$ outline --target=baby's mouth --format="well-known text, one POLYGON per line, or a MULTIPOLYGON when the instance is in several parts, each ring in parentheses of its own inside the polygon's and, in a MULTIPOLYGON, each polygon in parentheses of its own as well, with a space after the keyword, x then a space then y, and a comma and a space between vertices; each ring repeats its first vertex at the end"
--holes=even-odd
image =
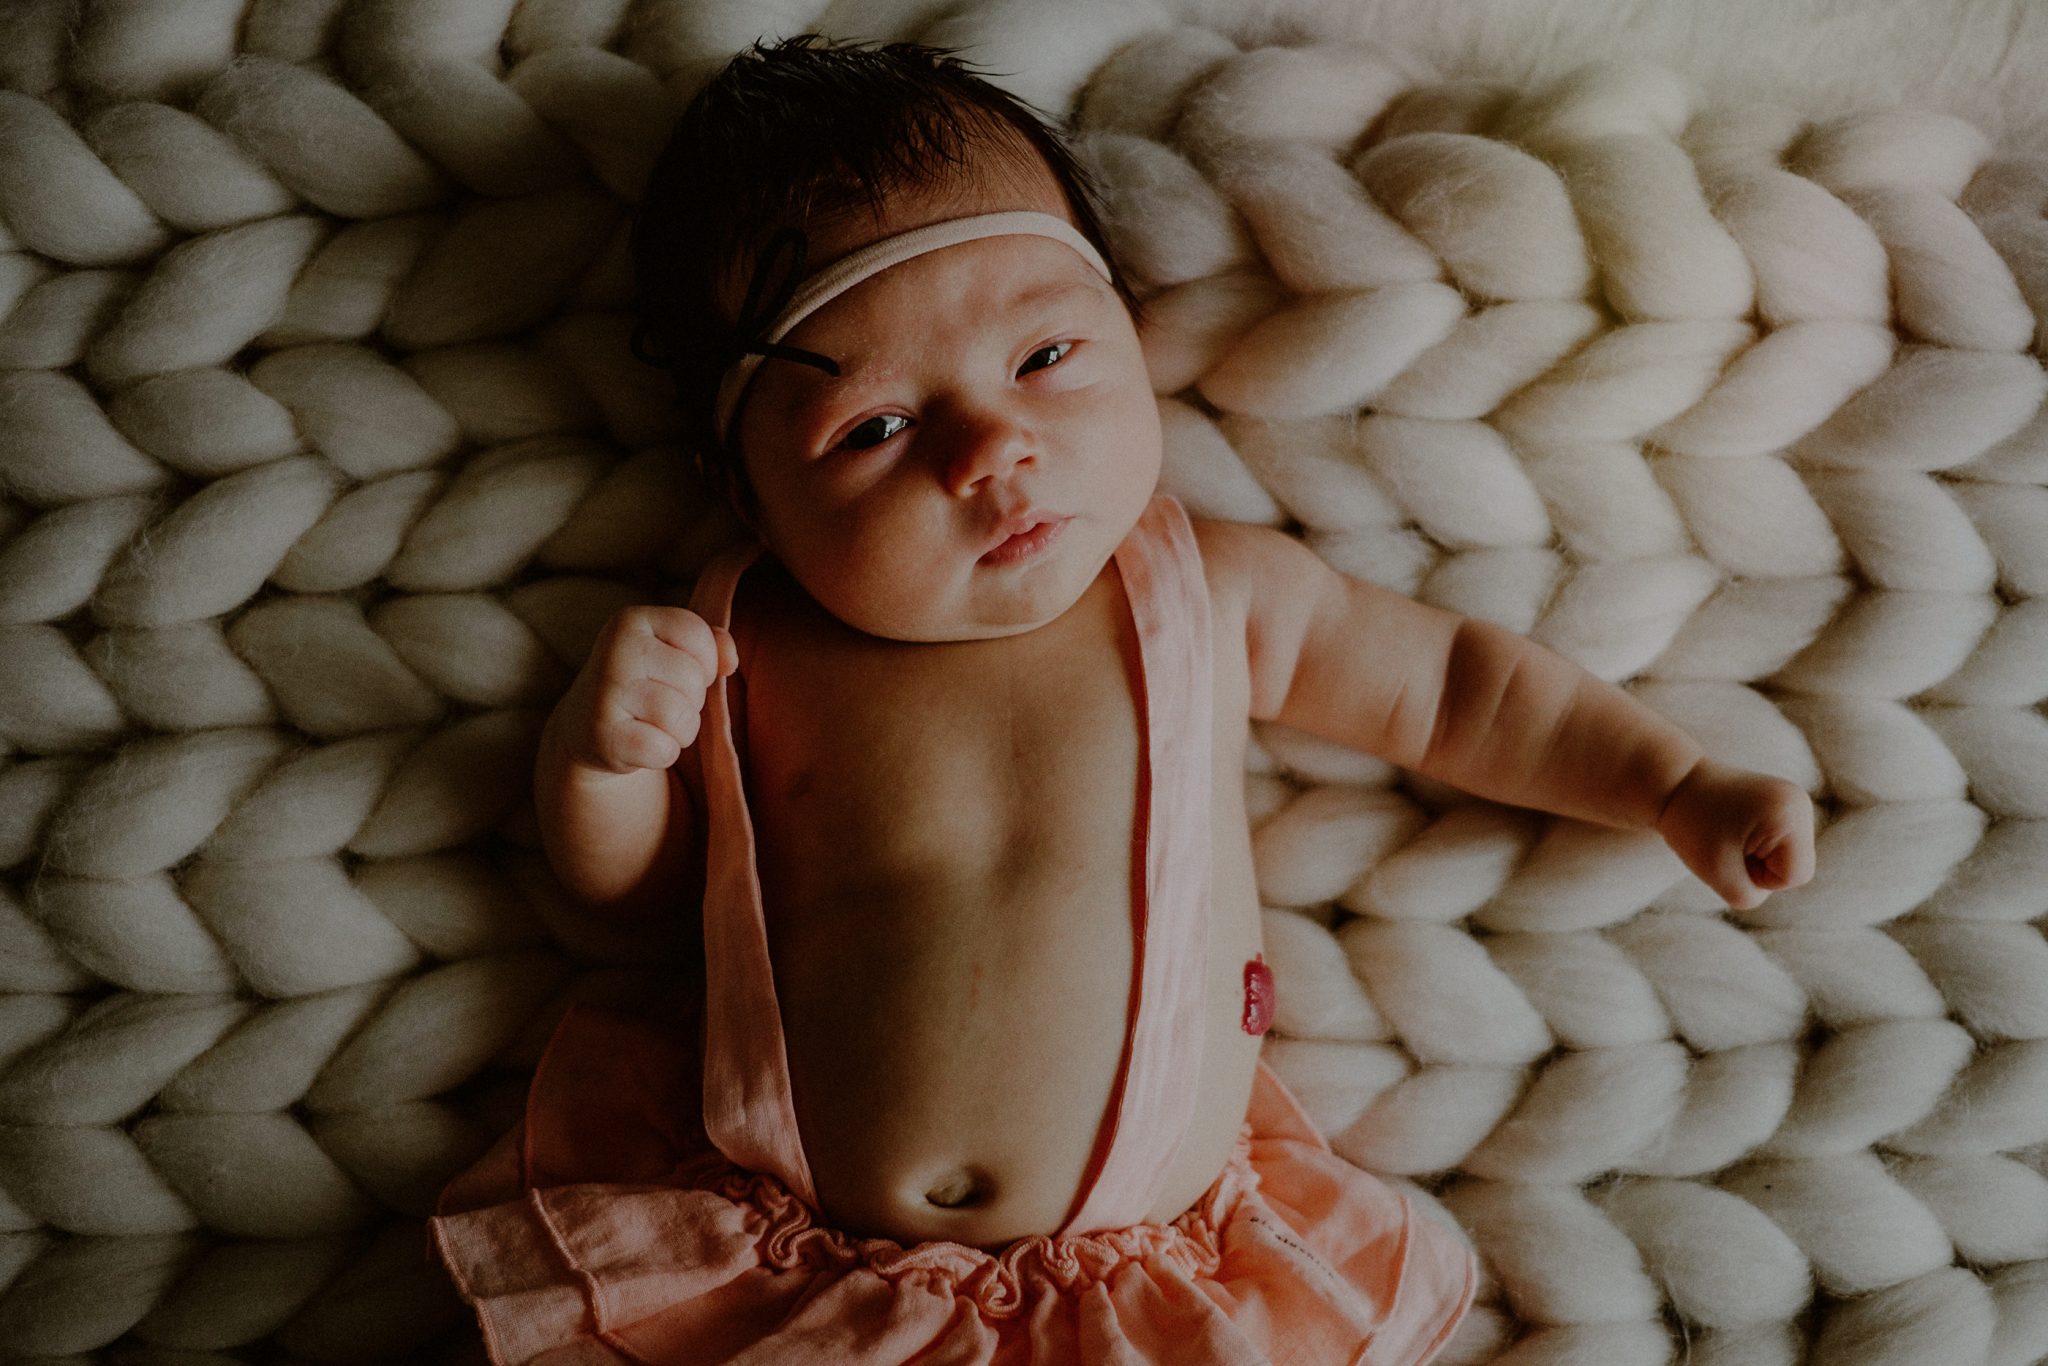
POLYGON ((988 565, 1001 565, 1019 562, 1034 556, 1052 544, 1071 519, 1071 515, 1034 515, 1028 528, 1014 533, 980 557, 980 563, 988 565))

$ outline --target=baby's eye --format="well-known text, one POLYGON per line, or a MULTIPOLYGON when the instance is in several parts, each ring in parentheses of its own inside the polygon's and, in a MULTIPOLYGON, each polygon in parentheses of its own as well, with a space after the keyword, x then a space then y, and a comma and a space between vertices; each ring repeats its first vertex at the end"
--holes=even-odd
POLYGON ((881 444, 901 430, 901 426, 883 431, 873 437, 871 441, 858 440, 863 432, 873 433, 878 425, 892 422, 907 425, 907 420, 900 415, 888 414, 869 418, 853 429, 841 443, 842 448, 857 451, 865 450, 881 444))
POLYGON ((1070 341, 1049 344, 1036 350, 1027 361, 1025 368, 1020 374, 1028 372, 1032 368, 1029 363, 1029 359, 1033 359, 1058 349, 1059 354, 1051 364, 1057 364, 1066 354, 1070 353, 1074 343, 1070 341))

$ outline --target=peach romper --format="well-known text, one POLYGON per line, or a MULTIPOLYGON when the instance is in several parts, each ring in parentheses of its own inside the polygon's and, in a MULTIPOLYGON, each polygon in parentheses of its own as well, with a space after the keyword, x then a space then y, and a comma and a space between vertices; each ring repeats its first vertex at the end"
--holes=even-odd
MULTIPOLYGON (((974 1363, 1409 1366, 1434 1358, 1472 1301, 1477 1265, 1458 1233, 1417 1210, 1403 1194, 1334 1154, 1273 1070, 1259 1061, 1247 1116, 1227 1166, 1196 1204, 1167 1225, 1143 1221, 1191 1118, 1200 1050, 1209 893, 1211 673, 1209 599, 1193 530, 1179 501, 1159 494, 1113 556, 1135 619, 1146 731, 1138 806, 1147 893, 1134 908, 1133 1022, 1093 1156, 1064 1227, 991 1253, 949 1240, 908 1245, 823 1225, 797 1127, 726 679, 709 691, 701 741, 707 803, 706 994, 696 1037, 621 1014, 573 1006, 539 1062, 522 1124, 444 1191, 431 1227, 439 1254, 477 1313, 495 1363, 974 1363)), ((729 628, 735 584, 761 548, 750 544, 713 559, 700 577, 691 608, 729 628)))

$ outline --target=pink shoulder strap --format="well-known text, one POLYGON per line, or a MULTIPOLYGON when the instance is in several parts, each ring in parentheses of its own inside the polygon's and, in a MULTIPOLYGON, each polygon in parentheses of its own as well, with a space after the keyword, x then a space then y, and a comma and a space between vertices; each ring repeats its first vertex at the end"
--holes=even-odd
POLYGON ((1063 1233, 1087 1232, 1141 1223, 1163 1189, 1172 1160, 1192 1121, 1202 1058, 1210 893, 1213 679, 1210 599, 1192 524, 1178 499, 1158 494, 1115 554, 1136 626, 1143 680, 1144 771, 1139 793, 1146 895, 1133 909, 1137 1018, 1127 1035, 1121 1086, 1106 1122, 1108 1151, 1091 1178, 1084 1181, 1063 1233))
MULTIPOLYGON (((818 1201, 795 1118, 784 1035, 766 934, 751 818, 744 796, 728 691, 729 674, 708 690, 699 742, 706 802, 706 881, 703 922, 706 966, 703 1098, 706 1135, 727 1158, 744 1169, 771 1173, 814 1208, 818 1201)), ((691 610, 729 631, 734 593, 740 574, 763 550, 756 542, 723 552, 705 566, 691 597, 691 610)))

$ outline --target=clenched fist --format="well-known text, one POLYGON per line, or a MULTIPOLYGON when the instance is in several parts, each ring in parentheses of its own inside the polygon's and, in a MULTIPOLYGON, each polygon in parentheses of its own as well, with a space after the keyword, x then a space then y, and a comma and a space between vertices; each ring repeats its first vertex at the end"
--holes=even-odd
POLYGON ((575 764, 614 774, 670 767, 698 735, 702 710, 709 687, 738 666, 737 650, 730 634, 684 608, 637 604, 620 610, 602 628, 583 667, 547 721, 555 742, 575 764))
POLYGON ((1814 869, 1814 815, 1811 800, 1799 786, 1781 779, 1702 758, 1673 791, 1657 824, 1658 831, 1686 865, 1734 909, 1747 910, 1762 904, 1769 892, 1798 886, 1810 880, 1814 869))

